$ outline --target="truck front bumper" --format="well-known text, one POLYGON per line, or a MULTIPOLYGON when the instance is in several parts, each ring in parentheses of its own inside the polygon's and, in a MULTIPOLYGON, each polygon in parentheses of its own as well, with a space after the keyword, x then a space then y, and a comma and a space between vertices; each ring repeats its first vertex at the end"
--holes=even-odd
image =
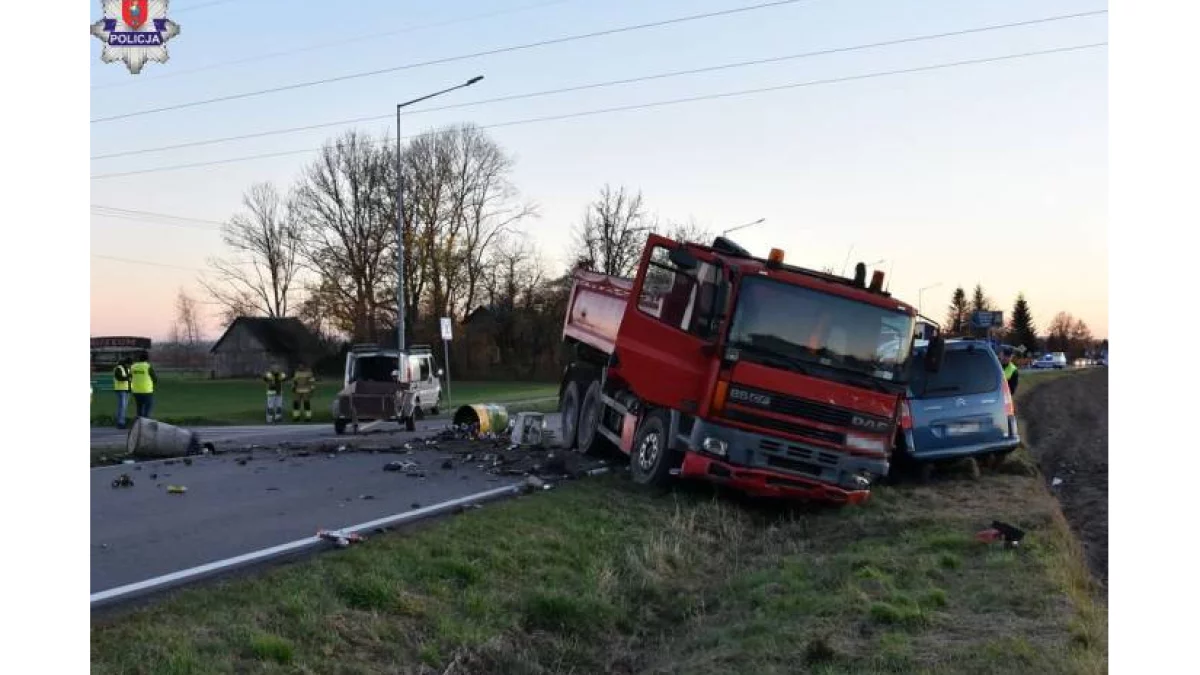
POLYGON ((855 455, 802 442, 742 430, 696 419, 690 433, 675 437, 686 457, 679 473, 684 477, 701 477, 727 483, 756 495, 821 499, 836 502, 858 503, 866 499, 870 484, 887 475, 890 467, 886 458, 855 455), (722 455, 705 451, 705 440, 723 442, 725 450, 722 455))
POLYGON ((870 496, 869 489, 847 490, 798 476, 757 469, 747 469, 718 460, 708 455, 692 451, 685 451, 680 476, 686 478, 701 478, 726 485, 754 496, 855 504, 864 503, 870 496))

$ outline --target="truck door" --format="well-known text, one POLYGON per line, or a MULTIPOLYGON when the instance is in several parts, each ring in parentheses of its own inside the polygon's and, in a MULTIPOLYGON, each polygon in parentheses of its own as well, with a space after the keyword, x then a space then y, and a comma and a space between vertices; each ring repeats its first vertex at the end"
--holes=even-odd
POLYGON ((709 341, 707 321, 715 290, 718 270, 711 264, 702 260, 696 269, 686 271, 673 264, 668 257, 670 249, 661 242, 669 241, 653 236, 643 258, 619 331, 616 351, 620 372, 642 401, 687 412, 697 412, 713 357, 703 354, 702 349, 709 341))

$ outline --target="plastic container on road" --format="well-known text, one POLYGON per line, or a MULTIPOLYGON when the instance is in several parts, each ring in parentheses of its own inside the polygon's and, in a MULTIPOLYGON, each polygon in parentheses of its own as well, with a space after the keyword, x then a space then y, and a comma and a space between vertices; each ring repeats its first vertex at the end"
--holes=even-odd
POLYGON ((179 457, 199 450, 199 440, 194 432, 150 419, 140 418, 135 421, 129 433, 126 446, 128 454, 140 457, 179 457))
POLYGON ((509 421, 507 409, 503 406, 496 404, 473 404, 460 407, 455 413, 453 419, 453 425, 478 425, 479 433, 495 432, 502 433, 507 429, 509 421))

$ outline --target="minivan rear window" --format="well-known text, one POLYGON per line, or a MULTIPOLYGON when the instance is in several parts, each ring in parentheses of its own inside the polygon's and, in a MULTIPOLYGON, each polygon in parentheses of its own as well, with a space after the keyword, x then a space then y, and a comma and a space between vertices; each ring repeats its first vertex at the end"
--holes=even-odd
POLYGON ((914 358, 910 374, 910 386, 915 396, 920 398, 980 394, 994 391, 1000 384, 999 370, 992 354, 984 349, 946 349, 943 364, 938 372, 930 373, 925 370, 921 359, 914 358))

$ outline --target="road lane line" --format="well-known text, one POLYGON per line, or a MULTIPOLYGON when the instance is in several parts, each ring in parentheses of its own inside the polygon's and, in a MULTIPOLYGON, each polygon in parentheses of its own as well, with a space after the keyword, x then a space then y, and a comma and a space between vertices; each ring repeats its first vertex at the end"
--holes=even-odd
MULTIPOLYGON (((275 558, 322 544, 329 545, 326 541, 315 535, 310 537, 220 560, 91 594, 90 605, 94 608, 153 591, 180 585, 207 576, 275 558)), ((340 529, 342 532, 358 534, 381 527, 404 523, 439 514, 457 507, 518 493, 521 483, 513 484, 477 493, 340 529)))

